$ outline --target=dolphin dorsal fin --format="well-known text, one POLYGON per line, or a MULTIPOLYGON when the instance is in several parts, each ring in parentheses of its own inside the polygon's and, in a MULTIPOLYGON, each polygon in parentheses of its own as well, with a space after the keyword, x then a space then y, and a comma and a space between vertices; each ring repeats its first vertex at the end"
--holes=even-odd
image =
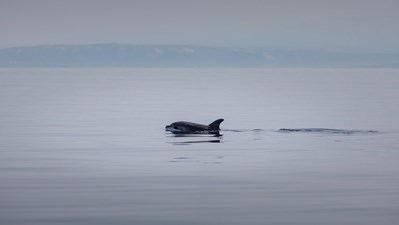
POLYGON ((225 120, 223 119, 218 119, 216 120, 210 124, 208 126, 210 130, 220 130, 220 126, 219 128, 220 124, 225 120))

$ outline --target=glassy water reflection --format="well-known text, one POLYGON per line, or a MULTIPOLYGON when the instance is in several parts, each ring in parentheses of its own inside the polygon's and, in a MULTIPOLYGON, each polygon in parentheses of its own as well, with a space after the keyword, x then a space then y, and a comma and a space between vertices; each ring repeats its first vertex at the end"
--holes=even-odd
POLYGON ((398 70, 204 70, 76 69, 1 69, 0 77, 0 224, 97 224, 185 224, 335 224, 396 224, 399 219, 399 154, 398 150, 399 140, 398 70), (220 137, 204 136, 176 136, 165 132, 164 127, 171 122, 183 120, 206 123, 216 118, 225 118, 220 137), (324 130, 316 130, 310 127, 324 127, 324 130))

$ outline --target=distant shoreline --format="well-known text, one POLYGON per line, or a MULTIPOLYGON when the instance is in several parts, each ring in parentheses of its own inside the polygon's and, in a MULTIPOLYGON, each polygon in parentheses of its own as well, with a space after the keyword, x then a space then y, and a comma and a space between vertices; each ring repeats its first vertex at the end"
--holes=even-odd
POLYGON ((344 53, 325 51, 304 50, 298 51, 235 48, 194 46, 186 45, 139 45, 117 44, 95 44, 93 45, 46 45, 0 49, 0 68, 399 68, 399 53, 344 53))

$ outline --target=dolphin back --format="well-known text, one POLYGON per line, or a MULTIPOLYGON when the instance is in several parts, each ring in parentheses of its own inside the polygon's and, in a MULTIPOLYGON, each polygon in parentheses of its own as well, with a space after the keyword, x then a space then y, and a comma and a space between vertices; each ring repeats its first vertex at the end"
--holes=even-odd
POLYGON ((218 119, 216 120, 210 124, 208 126, 209 130, 215 131, 218 130, 216 131, 220 130, 220 124, 225 120, 223 119, 218 119))

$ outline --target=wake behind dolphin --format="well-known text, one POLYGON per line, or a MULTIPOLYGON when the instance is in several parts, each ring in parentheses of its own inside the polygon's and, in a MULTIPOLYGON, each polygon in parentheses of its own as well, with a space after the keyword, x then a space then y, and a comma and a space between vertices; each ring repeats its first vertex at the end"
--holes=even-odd
POLYGON ((377 131, 373 130, 351 130, 341 129, 321 128, 284 128, 277 130, 280 132, 295 132, 314 133, 318 133, 337 134, 344 134, 351 135, 349 134, 373 133, 377 133, 377 131))
POLYGON ((311 133, 330 134, 340 134, 344 135, 361 134, 372 134, 379 133, 379 131, 373 130, 354 130, 342 129, 322 128, 282 128, 277 130, 269 129, 222 129, 222 131, 229 132, 253 132, 257 133, 266 132, 270 132, 291 133, 311 133))

